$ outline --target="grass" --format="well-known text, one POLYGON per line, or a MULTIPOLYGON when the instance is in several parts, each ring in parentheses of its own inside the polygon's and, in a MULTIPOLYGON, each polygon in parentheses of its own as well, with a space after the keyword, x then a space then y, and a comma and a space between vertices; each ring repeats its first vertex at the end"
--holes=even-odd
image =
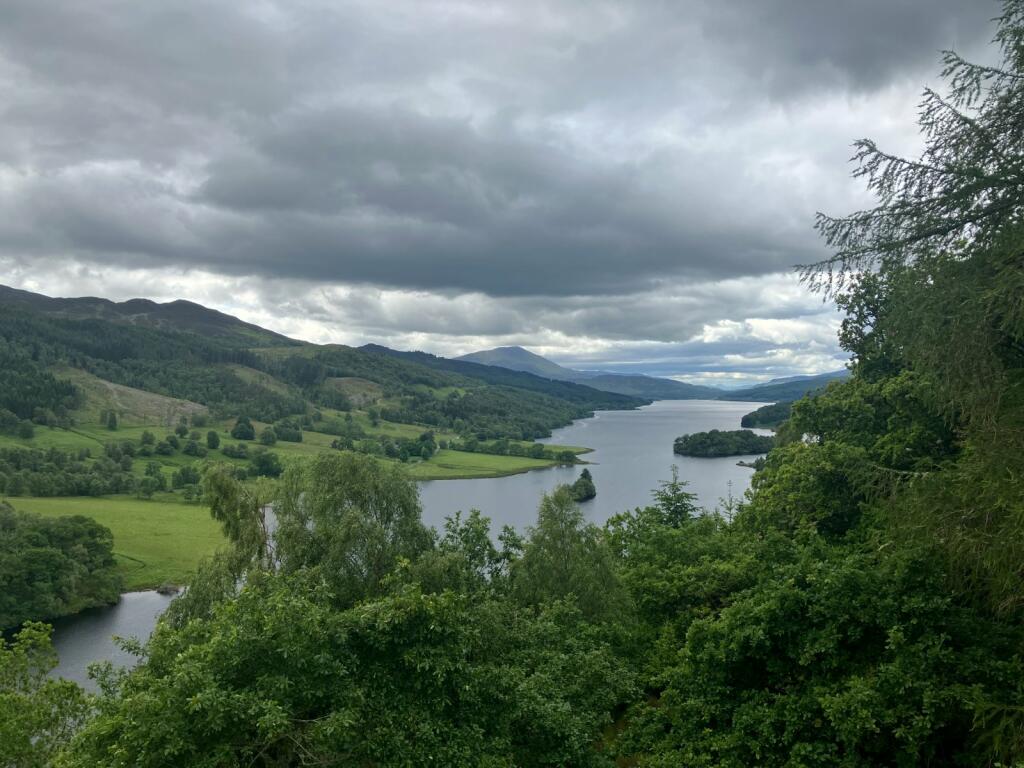
POLYGON ((167 582, 179 584, 186 583, 200 560, 213 554, 225 541, 216 522, 212 520, 207 507, 159 500, 144 501, 128 497, 108 497, 38 498, 13 498, 8 500, 15 508, 47 516, 83 515, 94 519, 111 530, 114 538, 114 549, 128 591, 152 588, 167 582))
POLYGON ((439 450, 429 461, 410 464, 410 474, 416 479, 466 479, 505 476, 553 466, 556 462, 548 460, 523 457, 494 455, 447 450, 439 450))
POLYGON ((85 397, 85 406, 75 414, 82 423, 99 423, 103 412, 109 409, 116 410, 122 423, 175 425, 182 415, 189 416, 198 413, 207 413, 206 407, 196 403, 162 395, 106 381, 80 369, 64 366, 54 368, 54 373, 60 378, 70 379, 85 397))
MULTIPOLYGON (((174 432, 164 425, 122 425, 116 430, 108 430, 104 425, 85 423, 68 430, 36 426, 35 436, 28 440, 0 434, 0 447, 55 448, 66 450, 89 449, 94 458, 102 457, 105 444, 112 442, 138 441, 144 431, 153 432, 157 442, 174 432)), ((410 472, 417 479, 462 479, 504 476, 555 465, 551 460, 442 450, 428 461, 410 463, 410 472)), ((450 441, 459 439, 456 434, 419 425, 381 421, 373 427, 366 412, 352 411, 353 420, 370 436, 386 436, 394 438, 417 439, 424 431, 434 431, 435 439, 450 441)), ((332 449, 333 435, 308 430, 303 432, 303 443, 292 443, 280 440, 268 449, 279 456, 284 464, 305 460, 332 449)), ((136 456, 133 473, 141 477, 148 462, 153 461, 161 465, 167 478, 180 467, 194 463, 198 460, 179 451, 169 456, 155 454, 149 457, 136 456)), ((215 422, 197 429, 201 435, 200 444, 206 446, 206 433, 211 430, 218 432, 221 446, 240 442, 230 437, 230 429, 234 423, 234 419, 215 422)), ((207 459, 245 466, 248 460, 228 459, 218 449, 208 452, 207 459)), ((555 451, 569 450, 579 455, 591 451, 586 447, 553 445, 546 448, 555 451)), ((325 418, 343 420, 346 413, 324 409, 325 418)), ((259 440, 246 442, 250 452, 260 446, 259 440)), ((258 435, 267 425, 254 420, 254 426, 258 435)), ((516 441, 525 448, 532 444, 527 441, 516 441)))

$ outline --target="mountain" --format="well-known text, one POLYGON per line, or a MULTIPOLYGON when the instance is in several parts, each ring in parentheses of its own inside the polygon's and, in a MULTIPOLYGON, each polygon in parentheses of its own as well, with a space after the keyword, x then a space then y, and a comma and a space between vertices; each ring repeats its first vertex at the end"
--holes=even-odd
POLYGON ((530 372, 511 369, 500 366, 483 364, 460 358, 449 359, 418 351, 400 351, 373 344, 369 344, 359 348, 363 352, 384 355, 403 360, 436 370, 445 371, 484 381, 491 385, 515 387, 544 393, 572 402, 600 403, 601 409, 627 409, 650 403, 650 399, 628 394, 612 392, 591 386, 589 381, 581 383, 551 379, 530 372))
POLYGON ((543 357, 518 346, 508 346, 467 354, 454 359, 456 360, 527 372, 550 379, 580 383, 592 388, 613 393, 649 399, 715 399, 721 394, 720 390, 710 387, 703 387, 668 379, 635 374, 616 374, 597 371, 582 371, 563 367, 543 357))
POLYGON ((345 430, 336 411, 374 407, 383 421, 454 432, 481 440, 505 438, 530 440, 602 409, 632 409, 651 401, 501 368, 370 347, 359 349, 338 345, 317 345, 294 340, 186 300, 163 304, 140 299, 117 303, 93 297, 62 299, 6 288, 0 290, 0 369, 6 373, 0 391, 0 424, 28 420, 53 427, 94 423, 112 408, 126 424, 139 415, 204 409, 214 421, 243 416, 263 422, 300 419, 313 431, 320 427, 335 435, 345 430))
POLYGON ((695 385, 664 378, 633 374, 598 373, 589 375, 581 380, 590 387, 616 393, 659 400, 716 399, 720 396, 722 391, 717 388, 695 385))
POLYGON ((464 361, 525 372, 551 379, 569 381, 576 381, 583 377, 582 372, 563 367, 543 357, 518 346, 505 346, 471 353, 454 358, 456 360, 464 361))
POLYGON ((770 402, 782 402, 798 400, 808 393, 822 389, 832 381, 844 379, 850 375, 847 369, 817 375, 790 377, 770 381, 753 387, 721 393, 718 399, 734 401, 770 402))
POLYGON ((296 346, 303 343, 241 320, 233 316, 184 300, 160 303, 145 299, 133 299, 118 303, 98 297, 56 298, 0 285, 0 305, 22 307, 53 317, 81 320, 104 320, 119 324, 145 326, 150 328, 189 332, 216 338, 221 342, 239 347, 296 346))

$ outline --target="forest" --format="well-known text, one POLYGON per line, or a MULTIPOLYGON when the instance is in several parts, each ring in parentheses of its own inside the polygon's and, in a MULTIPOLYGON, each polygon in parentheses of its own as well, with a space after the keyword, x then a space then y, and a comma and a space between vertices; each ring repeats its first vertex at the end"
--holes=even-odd
POLYGON ((750 413, 744 415, 741 420, 741 428, 773 428, 784 422, 790 417, 793 402, 783 401, 763 406, 750 413))
POLYGON ((202 479, 203 497, 231 545, 206 563, 159 624, 132 673, 100 668, 96 696, 44 676, 54 662, 45 627, 31 623, 0 649, 0 764, 76 766, 281 766, 354 765, 816 767, 937 766, 991 768, 1024 764, 1024 221, 1024 1, 1006 0, 997 27, 998 64, 975 65, 950 52, 944 56, 945 95, 926 91, 920 116, 925 152, 913 161, 887 153, 869 140, 858 141, 856 172, 877 199, 876 207, 816 222, 832 256, 801 271, 808 287, 834 299, 844 313, 839 340, 852 357, 851 376, 795 402, 747 496, 718 510, 701 510, 679 477, 668 478, 646 505, 620 512, 601 527, 586 520, 567 485, 542 498, 532 528, 496 532, 480 512, 453 516, 437 534, 422 525, 416 488, 403 466, 340 450, 286 468, 277 482, 245 482, 223 463, 211 462, 202 479), (277 529, 267 525, 267 503, 277 511, 277 529))
POLYGON ((742 430, 713 430, 680 436, 674 441, 673 452, 678 455, 697 457, 715 457, 757 454, 769 452, 775 443, 774 436, 759 435, 748 429, 742 430))
POLYGON ((119 598, 122 584, 115 568, 111 532, 87 517, 73 516, 51 519, 16 511, 7 503, 0 503, 0 630, 16 627, 29 620, 42 618, 53 619, 91 607, 116 603, 119 598))

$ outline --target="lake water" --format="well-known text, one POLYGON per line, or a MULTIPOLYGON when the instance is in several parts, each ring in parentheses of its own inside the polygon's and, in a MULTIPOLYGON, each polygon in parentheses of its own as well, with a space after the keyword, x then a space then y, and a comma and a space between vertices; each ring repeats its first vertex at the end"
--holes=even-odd
MULTIPOLYGON (((650 502, 652 491, 671 476, 671 465, 677 465, 681 479, 686 480, 702 506, 713 509, 726 495, 741 497, 747 488, 753 471, 736 465, 740 457, 701 459, 677 456, 672 453, 673 439, 686 433, 716 429, 737 429, 742 416, 763 404, 716 401, 660 401, 635 411, 608 411, 556 431, 545 443, 591 447, 593 452, 584 455, 598 491, 598 497, 581 505, 588 518, 600 524, 613 514, 650 502)), ((540 497, 562 483, 573 482, 582 468, 565 466, 500 478, 420 482, 424 523, 441 529, 446 516, 476 508, 491 518, 495 533, 506 523, 521 529, 534 522, 540 497)), ((118 606, 88 611, 54 622, 54 643, 61 662, 55 673, 88 686, 87 667, 92 661, 108 659, 119 665, 131 665, 133 658, 116 647, 112 636, 147 638, 172 598, 149 591, 124 594, 118 606)))
MULTIPOLYGON (((613 514, 647 504, 660 483, 671 478, 671 466, 678 465, 680 478, 688 482, 702 507, 712 509, 728 494, 741 498, 748 486, 753 471, 736 464, 744 456, 708 459, 677 456, 672 451, 674 439, 682 434, 717 429, 739 429, 741 416, 760 407, 762 403, 693 400, 685 401, 661 401, 634 411, 606 411, 556 431, 545 443, 589 447, 595 450, 580 457, 588 462, 598 496, 582 505, 587 518, 601 524, 613 514)), ((440 529, 445 518, 460 510, 478 509, 491 519, 495 531, 507 523, 520 529, 534 522, 540 497, 558 485, 575 481, 581 471, 581 467, 559 467, 505 477, 464 481, 445 480, 421 482, 420 487, 424 522, 440 529)))
POLYGON ((125 593, 117 605, 105 608, 96 608, 54 621, 53 643, 60 662, 54 674, 93 688, 87 674, 88 665, 97 660, 109 660, 119 666, 131 666, 136 659, 120 649, 113 640, 113 636, 148 638, 154 627, 157 619, 173 598, 153 591, 125 593))

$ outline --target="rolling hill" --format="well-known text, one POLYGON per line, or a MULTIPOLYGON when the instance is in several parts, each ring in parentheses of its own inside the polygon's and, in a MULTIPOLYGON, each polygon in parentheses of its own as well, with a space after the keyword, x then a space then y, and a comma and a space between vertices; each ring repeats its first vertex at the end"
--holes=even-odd
POLYGON ((56 298, 0 285, 0 306, 19 307, 52 317, 79 320, 101 320, 123 325, 133 325, 172 331, 184 331, 216 338, 219 343, 240 347, 297 346, 303 343, 241 320, 230 315, 184 300, 160 303, 144 299, 133 299, 119 303, 98 297, 56 298))
POLYGON ((846 369, 818 375, 790 377, 770 381, 753 387, 721 393, 719 399, 735 401, 768 402, 796 401, 809 393, 822 389, 832 381, 845 379, 850 375, 846 369))
POLYGON ((0 389, 0 411, 41 424, 70 424, 115 410, 121 419, 142 413, 204 407, 215 420, 244 416, 270 423, 289 418, 311 419, 324 410, 377 407, 383 420, 457 432, 478 439, 532 440, 599 409, 632 409, 650 401, 500 368, 369 346, 359 349, 337 345, 316 345, 291 339, 197 304, 179 301, 162 304, 140 299, 117 303, 95 298, 59 299, 3 287, 0 291, 0 363, 8 373, 7 385, 0 389))
POLYGON ((589 387, 608 392, 636 397, 651 399, 715 399, 721 394, 720 390, 710 387, 699 386, 664 378, 633 374, 618 374, 599 371, 585 371, 567 368, 518 346, 507 346, 471 353, 454 359, 460 361, 471 362, 525 372, 551 379, 581 383, 589 387))

